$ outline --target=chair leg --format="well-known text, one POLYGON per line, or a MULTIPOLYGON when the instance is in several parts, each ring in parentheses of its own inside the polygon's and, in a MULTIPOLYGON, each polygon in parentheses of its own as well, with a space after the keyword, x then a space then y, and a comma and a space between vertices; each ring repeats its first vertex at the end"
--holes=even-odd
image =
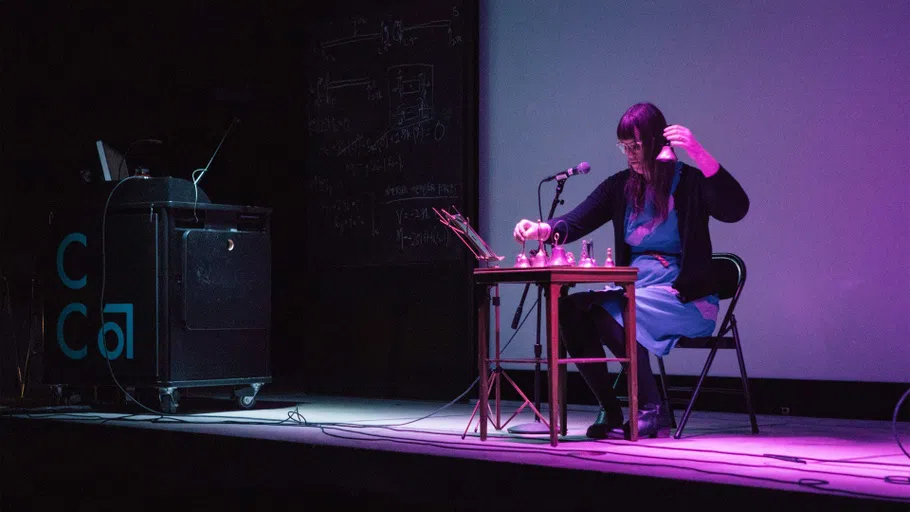
POLYGON ((672 428, 677 428, 677 424, 675 418, 675 413, 672 408, 670 401, 666 382, 667 380, 663 357, 657 357, 659 365, 660 375, 660 383, 664 405, 670 415, 671 423, 672 428))
POLYGON ((674 439, 679 439, 684 428, 687 422, 709 369, 712 364, 718 350, 716 343, 712 348, 705 365, 701 374, 681 420, 674 435, 674 439))
POLYGON ((752 433, 757 435, 759 432, 757 422, 752 403, 749 382, 746 372, 737 326, 734 318, 733 325, 733 331, 737 357, 741 375, 746 404, 750 418, 752 433))

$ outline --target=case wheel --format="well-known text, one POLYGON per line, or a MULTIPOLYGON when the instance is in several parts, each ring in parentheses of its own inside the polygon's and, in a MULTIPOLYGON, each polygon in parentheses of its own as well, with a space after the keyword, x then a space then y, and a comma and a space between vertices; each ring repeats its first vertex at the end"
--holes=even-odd
POLYGON ((158 391, 158 395, 160 410, 165 414, 176 414, 179 403, 179 391, 175 388, 160 388, 158 391))
POLYGON ((248 386, 236 387, 233 392, 235 398, 238 406, 242 409, 249 409, 253 408, 256 402, 256 399, 258 392, 262 385, 261 383, 255 383, 248 386))
POLYGON ((256 401, 256 396, 238 396, 237 399, 237 403, 240 408, 245 409, 251 409, 255 405, 256 401))

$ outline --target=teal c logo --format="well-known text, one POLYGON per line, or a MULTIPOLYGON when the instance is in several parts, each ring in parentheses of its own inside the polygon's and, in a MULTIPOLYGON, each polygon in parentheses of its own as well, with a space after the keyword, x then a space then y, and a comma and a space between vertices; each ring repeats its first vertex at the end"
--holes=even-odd
MULTIPOLYGON (((134 311, 133 304, 125 303, 109 303, 104 305, 103 314, 123 315, 123 324, 125 331, 121 325, 114 321, 106 321, 98 333, 97 343, 100 354, 109 360, 118 359, 125 352, 125 359, 134 359, 134 311), (117 342, 114 350, 108 350, 106 336, 110 331, 116 336, 117 342)), ((86 357, 88 353, 88 345, 86 344, 79 348, 74 348, 66 341, 64 331, 65 322, 70 315, 77 313, 84 318, 88 318, 88 309, 82 302, 73 302, 63 308, 57 318, 56 332, 58 345, 65 356, 74 360, 80 360, 86 357)), ((64 268, 64 259, 67 247, 73 243, 78 243, 87 248, 87 237, 81 233, 71 233, 62 240, 57 249, 56 267, 58 276, 63 285, 72 290, 78 290, 84 288, 87 284, 87 276, 84 275, 77 279, 72 279, 66 272, 64 268)))
POLYGON ((66 273, 64 267, 64 258, 67 247, 76 241, 86 248, 87 244, 86 236, 81 233, 71 233, 64 238, 58 247, 56 258, 56 265, 57 273, 62 283, 68 288, 74 290, 80 289, 86 286, 88 278, 84 275, 78 279, 71 279, 66 273))
POLYGON ((71 313, 78 312, 84 317, 88 314, 85 305, 78 303, 72 303, 65 306, 58 317, 57 326, 57 341, 63 353, 68 357, 75 360, 83 359, 87 354, 87 345, 77 350, 72 349, 66 342, 64 336, 64 324, 67 318, 71 313))

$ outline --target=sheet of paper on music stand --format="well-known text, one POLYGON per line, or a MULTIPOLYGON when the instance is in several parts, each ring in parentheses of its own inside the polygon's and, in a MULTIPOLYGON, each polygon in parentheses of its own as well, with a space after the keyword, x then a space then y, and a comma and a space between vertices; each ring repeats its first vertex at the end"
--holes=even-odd
POLYGON ((468 221, 456 210, 455 216, 443 210, 441 211, 434 209, 443 223, 451 228, 469 247, 477 258, 486 261, 500 261, 505 258, 496 254, 490 247, 470 225, 468 221))

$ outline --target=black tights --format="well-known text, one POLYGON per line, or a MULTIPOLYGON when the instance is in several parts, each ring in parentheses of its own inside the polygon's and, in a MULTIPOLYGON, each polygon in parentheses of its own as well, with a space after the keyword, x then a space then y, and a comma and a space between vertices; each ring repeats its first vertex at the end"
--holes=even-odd
MULTIPOLYGON (((604 345, 617 357, 626 357, 625 336, 623 327, 599 305, 592 305, 589 311, 582 311, 570 297, 564 297, 559 299, 559 310, 560 338, 570 357, 577 358, 606 358, 604 345)), ((577 363, 580 373, 602 407, 608 411, 617 410, 619 402, 613 389, 613 382, 608 372, 606 363, 577 363)), ((650 353, 640 343, 636 343, 637 347, 639 405, 652 404, 659 404, 661 401, 656 382, 650 367, 650 353)))

